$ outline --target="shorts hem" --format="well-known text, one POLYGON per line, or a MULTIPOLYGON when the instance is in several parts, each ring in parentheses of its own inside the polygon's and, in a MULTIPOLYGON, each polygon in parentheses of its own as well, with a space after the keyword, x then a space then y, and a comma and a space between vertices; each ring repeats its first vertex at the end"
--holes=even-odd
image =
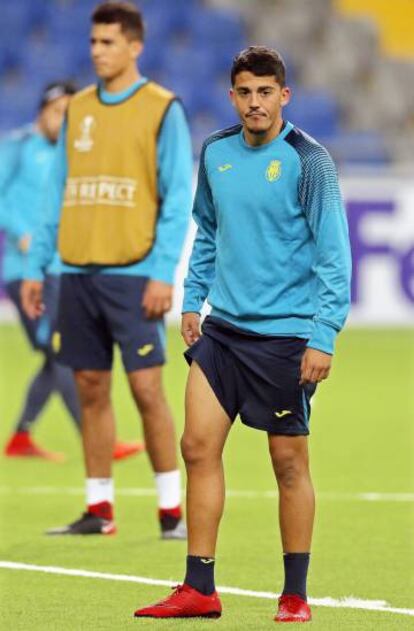
POLYGON ((187 350, 184 354, 185 358, 190 366, 195 361, 198 365, 202 371, 208 382, 217 400, 230 420, 232 425, 237 415, 231 415, 223 402, 217 393, 216 384, 211 376, 208 372, 203 365, 202 360, 197 357, 193 357, 187 350))
POLYGON ((310 430, 286 430, 276 429, 273 427, 267 427, 263 425, 261 426, 248 421, 240 417, 242 423, 248 427, 254 429, 264 431, 269 434, 275 435, 298 436, 306 436, 310 434, 310 430))
POLYGON ((60 364, 68 367, 74 371, 111 371, 113 368, 113 363, 109 364, 106 366, 95 364, 89 362, 79 363, 79 361, 74 361, 66 359, 57 355, 55 360, 60 364))
POLYGON ((134 367, 126 366, 122 361, 125 372, 129 374, 130 373, 141 370, 151 368, 160 367, 165 365, 167 360, 163 359, 165 360, 159 360, 152 362, 148 362, 144 364, 137 366, 134 367))

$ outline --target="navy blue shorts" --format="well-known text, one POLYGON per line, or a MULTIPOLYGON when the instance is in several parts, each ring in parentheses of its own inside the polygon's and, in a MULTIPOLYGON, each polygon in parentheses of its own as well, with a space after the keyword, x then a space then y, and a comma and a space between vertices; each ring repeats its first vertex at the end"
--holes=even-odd
POLYGON ((299 386, 301 360, 306 347, 307 340, 295 337, 265 336, 239 329, 220 319, 208 316, 202 326, 202 335, 197 342, 186 351, 184 355, 189 363, 195 360, 203 371, 220 403, 232 422, 238 414, 245 425, 277 435, 309 435, 310 399, 316 389, 315 385, 299 386))
POLYGON ((21 322, 27 337, 32 347, 33 348, 47 353, 51 351, 52 335, 56 327, 59 295, 59 277, 55 275, 48 275, 45 280, 43 291, 43 299, 45 306, 45 313, 38 319, 33 320, 27 317, 23 310, 21 305, 20 292, 22 281, 18 280, 6 284, 6 290, 9 297, 18 311, 21 322))
POLYGON ((123 275, 96 274, 63 274, 61 278, 58 324, 58 331, 60 342, 58 360, 76 370, 108 370, 112 368, 114 343, 119 345, 125 370, 129 372, 164 364, 165 360, 164 344, 165 330, 163 319, 150 320, 145 317, 141 304, 147 278, 123 275))

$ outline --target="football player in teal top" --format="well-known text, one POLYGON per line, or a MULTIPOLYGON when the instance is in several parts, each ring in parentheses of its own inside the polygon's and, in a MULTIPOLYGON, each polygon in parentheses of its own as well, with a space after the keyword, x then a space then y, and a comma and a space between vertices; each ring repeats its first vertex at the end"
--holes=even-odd
POLYGON ((292 94, 286 84, 284 62, 275 50, 255 46, 241 52, 233 61, 231 99, 242 123, 211 135, 203 145, 193 215, 198 227, 185 283, 182 334, 189 347, 184 356, 191 365, 186 394, 186 424, 181 446, 188 477, 187 509, 188 529, 187 571, 183 585, 164 601, 137 611, 136 617, 220 617, 222 608, 214 584, 214 561, 218 529, 225 498, 222 452, 231 426, 237 414, 246 425, 267 432, 271 458, 279 490, 280 527, 284 557, 285 581, 275 620, 279 622, 305 622, 312 618, 307 602, 306 585, 314 517, 314 495, 308 463, 310 400, 317 384, 329 375, 336 334, 343 326, 350 304, 350 251, 346 218, 333 161, 322 146, 281 116, 292 94), (207 299, 213 309, 200 330, 200 310, 207 299))
POLYGON ((5 455, 11 457, 40 457, 57 460, 61 456, 42 449, 35 443, 31 435, 33 424, 39 417, 53 392, 59 392, 77 427, 80 423, 79 403, 71 370, 57 363, 50 345, 56 316, 60 267, 59 257, 55 251, 46 270, 45 300, 47 308, 40 321, 34 322, 23 313, 20 302, 20 289, 31 244, 41 217, 46 185, 52 161, 56 151, 56 142, 69 100, 76 88, 69 82, 54 82, 45 87, 39 107, 39 113, 35 124, 12 133, 0 143, 0 226, 5 232, 5 250, 2 265, 2 278, 8 295, 18 311, 23 328, 32 347, 43 354, 43 362, 29 385, 15 429, 5 448, 5 455))
MULTIPOLYGON (((141 165, 138 180, 140 187, 150 190, 158 208, 153 246, 145 257, 129 265, 63 265, 58 320, 61 343, 59 359, 74 370, 81 402, 86 471, 86 511, 73 523, 47 531, 52 535, 113 534, 116 528, 114 520, 114 487, 111 458, 115 421, 110 394, 114 344, 119 345, 130 389, 142 420, 147 452, 153 469, 158 498, 158 516, 162 539, 183 539, 187 535, 182 516, 180 474, 177 461, 174 421, 162 386, 162 367, 165 362, 164 314, 171 309, 174 277, 188 225, 192 199, 192 175, 193 167, 190 132, 182 104, 177 100, 172 100, 155 132, 150 110, 144 119, 139 109, 129 112, 129 130, 142 126, 157 148, 153 155, 125 128, 124 142, 120 141, 117 126, 119 112, 129 99, 143 97, 152 83, 140 74, 137 63, 144 44, 144 27, 142 15, 133 3, 115 1, 98 4, 91 18, 91 56, 98 79, 99 109, 107 115, 112 133, 105 151, 109 154, 119 151, 120 164, 129 165, 130 158, 126 141, 131 137, 135 143, 136 164, 141 165)), ((44 221, 34 240, 23 288, 23 302, 30 317, 41 314, 44 273, 56 248, 59 224, 62 219, 62 200, 70 170, 79 160, 71 152, 70 133, 79 130, 69 115, 59 138, 44 221)), ((95 172, 98 180, 112 176, 106 171, 101 171, 98 159, 95 172)), ((98 218, 99 225, 104 226, 107 216, 104 205, 98 218)), ((119 230, 120 240, 128 247, 125 231, 119 230)), ((133 208, 139 214, 143 208, 133 208)))

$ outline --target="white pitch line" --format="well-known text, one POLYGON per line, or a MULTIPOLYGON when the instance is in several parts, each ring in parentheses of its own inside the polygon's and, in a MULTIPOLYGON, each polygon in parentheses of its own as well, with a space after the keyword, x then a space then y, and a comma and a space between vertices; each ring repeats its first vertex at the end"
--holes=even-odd
MULTIPOLYGON (((392 493, 370 492, 358 493, 336 492, 325 492, 321 491, 316 493, 318 499, 325 501, 353 501, 376 502, 414 502, 414 493, 392 493)), ((83 495, 85 490, 81 487, 28 486, 22 487, 0 486, 0 494, 4 494, 43 495, 65 494, 68 495, 83 495)), ((225 495, 229 498, 258 499, 273 499, 278 496, 277 492, 272 490, 266 491, 242 490, 227 490, 225 495)), ((138 497, 155 496, 157 491, 153 488, 117 488, 115 494, 125 497, 138 497)))
MULTIPOLYGON (((98 572, 79 569, 74 569, 51 566, 42 566, 16 562, 4 561, 0 561, 0 569, 31 571, 64 576, 70 576, 135 583, 156 586, 160 586, 171 587, 177 585, 178 581, 169 581, 138 576, 117 574, 98 572)), ((414 616, 414 609, 391 607, 386 601, 380 600, 364 600, 353 597, 347 597, 340 599, 327 597, 323 598, 309 598, 309 604, 322 607, 355 609, 393 613, 411 616, 414 616)), ((221 586, 216 588, 219 593, 240 596, 267 599, 274 599, 278 598, 279 594, 268 592, 264 592, 248 590, 232 587, 221 586)))

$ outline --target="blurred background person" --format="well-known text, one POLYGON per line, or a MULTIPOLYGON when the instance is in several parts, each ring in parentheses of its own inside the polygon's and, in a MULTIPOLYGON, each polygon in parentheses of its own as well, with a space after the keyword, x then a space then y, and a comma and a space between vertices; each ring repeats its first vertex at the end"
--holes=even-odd
POLYGON ((0 224, 6 235, 6 240, 2 271, 2 276, 7 293, 17 310, 23 327, 32 348, 43 352, 43 362, 30 384, 26 393, 23 406, 13 433, 5 448, 5 455, 12 457, 37 456, 55 460, 61 459, 61 454, 53 453, 37 446, 30 433, 32 426, 47 403, 54 390, 60 394, 69 413, 79 429, 80 413, 75 384, 71 370, 58 364, 55 359, 51 343, 56 315, 59 285, 59 258, 57 253, 48 267, 45 294, 45 312, 37 322, 30 320, 21 309, 20 298, 20 288, 33 235, 40 220, 46 184, 60 129, 70 98, 75 92, 75 86, 69 82, 53 82, 46 87, 41 99, 38 116, 34 125, 13 133, 0 144, 0 224))

